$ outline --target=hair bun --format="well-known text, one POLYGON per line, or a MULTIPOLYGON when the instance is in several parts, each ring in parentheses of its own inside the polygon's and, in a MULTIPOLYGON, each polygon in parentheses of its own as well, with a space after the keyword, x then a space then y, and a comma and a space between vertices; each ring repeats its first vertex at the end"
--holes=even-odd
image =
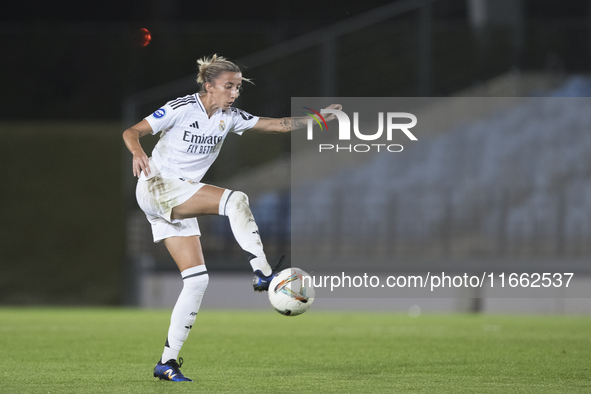
MULTIPOLYGON (((211 56, 205 56, 197 60, 197 63, 199 67, 197 78, 197 82, 200 88, 200 93, 205 93, 205 82, 214 83, 214 80, 218 78, 223 72, 229 72, 240 73, 241 71, 239 67, 235 64, 222 56, 218 56, 216 53, 211 56)), ((242 78, 243 81, 249 82, 253 83, 248 79, 242 78)))

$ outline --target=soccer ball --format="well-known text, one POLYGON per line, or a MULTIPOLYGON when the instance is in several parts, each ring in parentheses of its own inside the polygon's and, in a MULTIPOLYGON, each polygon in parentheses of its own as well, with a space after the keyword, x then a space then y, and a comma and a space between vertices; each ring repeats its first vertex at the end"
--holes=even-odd
POLYGON ((315 292, 311 282, 311 276, 304 271, 298 268, 293 267, 282 270, 272 280, 269 286, 268 292, 270 303, 276 311, 286 316, 294 316, 302 314, 309 309, 314 300, 315 292), (308 278, 304 281, 303 276, 308 278))

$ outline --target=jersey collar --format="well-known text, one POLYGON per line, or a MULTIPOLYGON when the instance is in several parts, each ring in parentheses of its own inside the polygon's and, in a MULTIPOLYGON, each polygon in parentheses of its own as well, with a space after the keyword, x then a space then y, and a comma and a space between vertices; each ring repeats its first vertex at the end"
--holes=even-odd
POLYGON ((201 101, 199 93, 196 93, 195 96, 197 100, 197 103, 201 109, 205 114, 207 114, 204 108, 204 106, 202 102, 201 101))
MULTIPOLYGON (((197 100, 197 103, 199 107, 206 116, 207 116, 207 113, 201 100, 200 97, 199 93, 195 93, 195 96, 197 100)), ((221 108, 217 108, 219 109, 213 114, 212 113, 212 118, 217 114, 220 112, 224 114, 226 111, 221 108)), ((230 111, 232 107, 229 110, 228 108, 228 112, 230 111)))

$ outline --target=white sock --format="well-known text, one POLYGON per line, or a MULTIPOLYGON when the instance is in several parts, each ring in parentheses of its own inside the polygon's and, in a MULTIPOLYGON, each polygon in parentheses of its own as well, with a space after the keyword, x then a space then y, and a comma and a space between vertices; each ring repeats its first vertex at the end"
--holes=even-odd
POLYGON ((186 340, 193 325, 200 307, 203 296, 209 281, 209 277, 205 265, 201 265, 184 270, 181 273, 184 284, 171 316, 171 321, 166 342, 161 360, 164 363, 171 359, 176 360, 184 342, 186 340))
POLYGON ((219 210, 219 215, 228 216, 231 228, 236 240, 243 250, 247 252, 253 271, 260 270, 266 276, 271 275, 272 270, 267 261, 257 226, 249 206, 248 197, 244 192, 225 190, 220 201, 219 210))

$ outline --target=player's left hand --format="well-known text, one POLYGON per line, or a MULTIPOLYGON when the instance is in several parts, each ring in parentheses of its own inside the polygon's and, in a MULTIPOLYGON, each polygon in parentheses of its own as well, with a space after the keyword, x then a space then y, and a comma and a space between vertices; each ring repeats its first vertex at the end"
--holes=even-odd
MULTIPOLYGON (((337 110, 342 111, 342 105, 340 104, 332 104, 325 108, 326 109, 333 109, 337 110)), ((327 122, 337 118, 335 114, 327 114, 327 116, 324 116, 324 118, 327 122)))

